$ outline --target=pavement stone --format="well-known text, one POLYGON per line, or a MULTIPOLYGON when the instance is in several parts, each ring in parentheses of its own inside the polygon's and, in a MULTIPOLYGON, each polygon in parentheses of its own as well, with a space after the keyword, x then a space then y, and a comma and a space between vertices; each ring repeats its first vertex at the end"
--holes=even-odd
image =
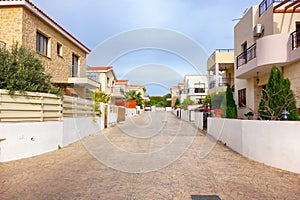
MULTIPOLYGON (((217 195, 222 199, 252 199, 280 199, 295 200, 300 198, 300 174, 293 173, 270 167, 248 159, 240 155, 221 144, 217 143, 209 154, 204 158, 199 158, 199 151, 205 137, 204 133, 198 131, 191 145, 179 159, 167 166, 159 170, 146 173, 125 173, 106 166, 100 162, 91 155, 82 141, 77 142, 60 150, 34 157, 0 164, 0 199, 103 199, 126 200, 143 199, 156 200, 160 199, 175 200, 191 199, 191 195, 217 195)), ((109 128, 97 134, 104 134, 113 143, 129 151, 138 152, 144 152, 160 148, 169 143, 174 135, 173 125, 181 123, 182 128, 188 130, 192 127, 190 123, 180 121, 173 115, 167 113, 167 120, 172 126, 153 137, 145 139, 138 139, 122 134, 119 126, 109 128)), ((147 113, 133 120, 138 124, 149 123, 147 113)), ((130 131, 130 126, 126 121, 123 125, 130 131)), ((154 124, 159 123, 154 120, 154 124)))

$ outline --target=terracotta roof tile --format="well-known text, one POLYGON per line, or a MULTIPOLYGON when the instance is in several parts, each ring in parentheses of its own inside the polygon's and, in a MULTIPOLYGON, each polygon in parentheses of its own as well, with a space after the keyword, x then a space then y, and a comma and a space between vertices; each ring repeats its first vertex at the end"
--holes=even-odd
POLYGON ((104 70, 102 71, 107 70, 114 68, 111 66, 96 66, 94 67, 88 67, 87 70, 98 70, 96 71, 101 70, 101 71, 104 70))

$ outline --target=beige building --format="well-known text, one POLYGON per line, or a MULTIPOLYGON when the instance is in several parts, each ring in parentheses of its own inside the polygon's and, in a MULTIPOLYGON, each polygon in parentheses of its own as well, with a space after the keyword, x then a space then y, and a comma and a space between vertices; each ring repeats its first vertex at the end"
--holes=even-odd
POLYGON ((100 91, 101 91, 107 94, 111 94, 114 92, 115 84, 116 79, 117 79, 112 66, 108 66, 104 67, 88 67, 86 72, 88 77, 100 83, 100 91))
POLYGON ((177 97, 179 100, 179 93, 180 89, 179 88, 179 84, 182 84, 183 86, 183 83, 180 83, 176 86, 174 86, 170 88, 171 94, 171 100, 172 98, 171 103, 171 107, 174 107, 177 97))
POLYGON ((76 96, 85 97, 85 93, 87 89, 91 89, 99 87, 99 83, 95 81, 91 80, 86 77, 86 57, 90 50, 78 40, 36 6, 28 0, 12 0, 8 1, 0 1, 0 41, 4 42, 8 48, 13 44, 17 42, 37 52, 37 57, 43 61, 46 73, 51 75, 53 84, 64 88, 67 94, 76 96))
MULTIPOLYGON (((260 5, 252 6, 237 24, 234 29, 235 66, 235 82, 236 100, 238 107, 239 116, 244 116, 244 114, 250 110, 257 111, 261 97, 262 91, 268 80, 271 68, 275 65, 281 69, 285 78, 289 78, 293 90, 296 95, 300 95, 300 47, 300 19, 300 1, 276 1, 277 3, 273 3, 274 1, 267 0, 263 0, 260 5)), ((298 110, 300 107, 300 101, 298 100, 297 104, 298 110)))
POLYGON ((231 87, 234 91, 234 50, 232 49, 216 49, 209 58, 207 62, 208 78, 208 88, 209 86, 208 94, 213 95, 211 94, 216 94, 220 92, 225 92, 226 90, 227 85, 231 86, 231 87))

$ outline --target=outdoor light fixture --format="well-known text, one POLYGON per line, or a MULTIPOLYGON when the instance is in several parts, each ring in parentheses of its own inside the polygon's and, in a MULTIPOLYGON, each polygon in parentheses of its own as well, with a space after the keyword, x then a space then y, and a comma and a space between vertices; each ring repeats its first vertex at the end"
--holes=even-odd
POLYGON ((258 85, 260 80, 259 77, 259 72, 257 72, 256 82, 258 85))
POLYGON ((282 113, 282 120, 288 121, 286 120, 288 120, 288 116, 291 114, 285 109, 282 113))

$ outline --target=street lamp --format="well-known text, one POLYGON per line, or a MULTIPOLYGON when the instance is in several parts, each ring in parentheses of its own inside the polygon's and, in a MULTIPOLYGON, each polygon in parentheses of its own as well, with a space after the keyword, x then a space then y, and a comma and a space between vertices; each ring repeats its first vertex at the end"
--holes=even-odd
POLYGON ((288 120, 288 116, 291 114, 285 109, 282 113, 281 116, 282 114, 282 120, 287 121, 288 120))

